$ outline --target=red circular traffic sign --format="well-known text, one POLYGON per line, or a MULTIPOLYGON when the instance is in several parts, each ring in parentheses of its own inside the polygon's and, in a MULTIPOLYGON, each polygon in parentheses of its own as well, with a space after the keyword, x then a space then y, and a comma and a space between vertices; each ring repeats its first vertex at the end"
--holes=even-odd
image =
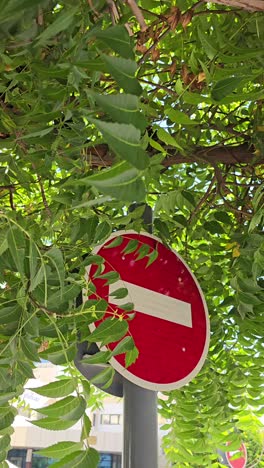
MULTIPOLYGON (((193 274, 182 258, 175 252, 166 246, 156 237, 147 233, 139 234, 133 231, 119 231, 112 234, 105 243, 95 248, 92 252, 104 258, 104 274, 113 271, 117 271, 121 278, 114 284, 106 285, 106 281, 95 276, 97 265, 88 268, 86 276, 96 286, 96 294, 88 298, 102 298, 106 300, 109 306, 103 320, 113 314, 113 310, 117 310, 122 313, 121 305, 131 301, 134 305, 135 317, 129 322, 129 332, 133 338, 140 354, 135 362, 126 369, 124 354, 115 356, 110 362, 115 369, 126 378, 141 387, 157 391, 164 391, 178 388, 186 384, 197 375, 204 362, 208 351, 209 339, 209 321, 206 303, 199 285, 193 274), (159 253, 156 260, 148 266, 149 256, 137 260, 140 248, 143 244, 148 246, 149 250, 148 255, 155 250, 159 253), (128 294, 126 298, 121 300, 113 297, 112 293, 122 287, 127 288, 128 294), (126 254, 126 248, 131 240, 138 240, 138 248, 134 251, 126 254), (108 247, 119 236, 121 244, 112 247, 108 247)), ((116 342, 107 346, 112 350, 116 347, 116 342)), ((99 325, 100 321, 92 325, 92 330, 99 325)))
POLYGON ((247 452, 246 447, 244 443, 242 443, 239 449, 235 451, 226 452, 226 456, 227 460, 228 463, 231 468, 244 468, 246 467, 247 459, 247 452), (235 458, 239 453, 241 454, 239 458, 235 458))

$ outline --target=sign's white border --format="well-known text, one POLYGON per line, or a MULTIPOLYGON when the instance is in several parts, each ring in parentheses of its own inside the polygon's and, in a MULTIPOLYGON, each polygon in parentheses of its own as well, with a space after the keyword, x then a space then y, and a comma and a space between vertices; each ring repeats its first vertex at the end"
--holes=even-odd
MULTIPOLYGON (((147 381, 136 376, 121 365, 119 363, 115 358, 111 358, 110 363, 116 371, 118 371, 123 377, 141 387, 154 391, 164 391, 173 390, 181 387, 190 382, 198 373, 201 369, 205 361, 208 352, 210 337, 210 325, 207 305, 202 291, 196 278, 189 267, 178 253, 171 249, 175 256, 179 258, 191 275, 199 291, 203 303, 206 321, 206 338, 203 352, 199 361, 194 369, 184 378, 178 381, 165 384, 156 383, 147 381)), ((102 244, 97 246, 92 250, 91 254, 97 254, 100 249, 108 242, 116 237, 130 234, 143 235, 162 243, 161 239, 144 231, 139 233, 133 230, 122 230, 113 232, 102 244)), ((89 277, 89 273, 92 265, 89 265, 86 269, 85 277, 88 282, 89 277)), ((84 289, 83 294, 83 301, 86 301, 88 298, 84 289)), ((96 328, 94 323, 89 325, 91 332, 96 328)), ((100 343, 97 343, 98 347, 103 350, 107 350, 107 346, 100 347, 100 343)))
MULTIPOLYGON (((244 462, 243 468, 246 468, 247 460, 247 449, 245 444, 243 443, 242 443, 239 449, 239 451, 243 450, 243 454, 244 462)), ((233 464, 232 464, 234 460, 233 461, 229 459, 228 458, 228 453, 230 453, 231 452, 227 452, 226 455, 226 457, 229 467, 233 468, 233 464)))

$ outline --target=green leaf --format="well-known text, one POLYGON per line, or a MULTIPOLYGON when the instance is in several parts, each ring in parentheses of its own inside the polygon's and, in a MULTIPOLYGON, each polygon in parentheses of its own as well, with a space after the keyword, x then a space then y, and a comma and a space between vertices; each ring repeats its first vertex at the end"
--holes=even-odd
POLYGON ((37 273, 37 266, 39 258, 39 256, 38 251, 34 242, 30 239, 29 244, 29 260, 30 280, 30 284, 33 281, 37 273))
POLYGON ((22 12, 27 9, 31 8, 35 6, 35 7, 42 2, 44 1, 42 0, 11 0, 7 2, 4 2, 1 6, 1 13, 0 22, 3 23, 12 20, 17 16, 21 16, 22 12))
MULTIPOLYGON (((119 309, 120 308, 125 311, 130 312, 134 310, 134 304, 130 302, 126 303, 121 305, 119 305, 119 309)), ((133 314, 130 314, 130 318, 131 320, 131 315, 133 314)))
POLYGON ((115 79, 119 86, 124 89, 125 92, 137 95, 139 95, 142 93, 142 89, 138 81, 135 77, 135 74, 137 70, 137 65, 135 61, 118 57, 113 56, 109 56, 102 54, 103 61, 106 65, 109 72, 115 79))
POLYGON ((144 133, 147 123, 143 115, 139 112, 138 103, 138 97, 131 94, 124 94, 110 94, 106 95, 98 94, 93 94, 98 105, 110 115, 114 121, 121 123, 127 124, 131 124, 138 128, 144 133))
POLYGON ((60 365, 69 363, 70 362, 75 358, 77 350, 76 347, 76 343, 72 342, 70 346, 66 348, 66 346, 64 349, 59 345, 52 346, 45 351, 44 351, 40 353, 40 357, 45 359, 51 362, 56 365, 60 365))
POLYGON ((122 200, 132 201, 142 201, 145 197, 145 186, 138 170, 130 165, 125 160, 120 163, 113 166, 109 169, 97 172, 93 175, 82 180, 83 182, 88 183, 96 187, 101 192, 122 200))
POLYGON ((125 365, 127 369, 130 365, 131 365, 137 360, 139 353, 139 352, 138 348, 135 347, 127 352, 126 351, 125 360, 125 365))
POLYGON ((12 391, 7 392, 1 391, 0 392, 0 405, 2 405, 6 403, 10 400, 11 400, 16 397, 16 392, 12 391))
POLYGON ((231 78, 226 78, 218 81, 213 87, 211 93, 212 98, 216 101, 220 101, 225 97, 229 95, 238 88, 242 81, 245 80, 245 77, 229 77, 231 78))
POLYGON ((24 135, 23 135, 22 139, 25 140, 32 138, 36 138, 43 137, 48 134, 52 132, 53 128, 50 126, 51 127, 41 129, 37 131, 24 135))
POLYGON ((141 146, 140 137, 140 132, 137 128, 130 124, 124 124, 107 122, 90 118, 90 120, 98 129, 102 134, 104 138, 115 153, 135 167, 140 170, 145 169, 149 163, 149 158, 141 146))
POLYGON ((60 287, 52 294, 48 297, 47 306, 48 309, 52 311, 68 312, 69 306, 69 301, 73 300, 74 299, 80 294, 81 290, 81 285, 75 284, 73 283, 66 286, 65 286, 62 291, 60 287))
POLYGON ((8 248, 8 243, 6 235, 6 232, 4 231, 0 231, 0 257, 8 248))
POLYGON ((81 436, 81 440, 84 441, 88 439, 92 426, 92 424, 90 418, 84 413, 82 422, 83 424, 81 436))
POLYGON ((37 37, 37 41, 36 46, 42 46, 46 44, 48 40, 52 38, 61 32, 66 30, 70 27, 74 20, 75 15, 78 10, 78 7, 68 9, 63 9, 58 13, 56 13, 56 19, 52 22, 51 22, 49 26, 45 28, 41 34, 37 37))
POLYGON ((30 280, 30 284, 29 291, 30 292, 34 291, 37 286, 43 281, 45 273, 45 266, 42 264, 34 277, 30 280))
POLYGON ((45 255, 50 261, 53 267, 56 271, 60 284, 61 291, 61 295, 62 297, 65 276, 64 261, 63 256, 61 250, 55 247, 52 247, 49 251, 45 253, 45 255))
POLYGON ((250 278, 245 278, 238 276, 237 277, 237 283, 241 291, 252 293, 260 293, 261 291, 261 287, 257 285, 255 281, 254 281, 250 278))
POLYGON ((104 263, 105 261, 105 260, 102 256, 98 255, 88 255, 82 263, 83 266, 94 265, 100 265, 104 263))
POLYGON ((171 121, 181 125, 197 125, 197 121, 194 120, 189 117, 188 115, 181 111, 175 109, 171 107, 171 108, 164 109, 167 116, 171 121))
MULTIPOLYGON (((195 201, 194 197, 191 192, 186 190, 182 190, 182 191, 178 193, 180 193, 184 200, 184 206, 185 206, 190 209, 195 208, 195 201)), ((176 197, 177 199, 177 196, 176 197)))
POLYGON ((148 253, 148 259, 149 257, 146 267, 150 266, 158 257, 158 255, 159 255, 157 250, 153 250, 149 255, 148 253))
POLYGON ((52 430, 56 431, 65 430, 75 425, 78 420, 66 420, 46 417, 42 419, 34 421, 30 421, 31 423, 32 424, 43 429, 52 430))
POLYGON ((122 320, 114 318, 107 318, 101 322, 97 328, 88 336, 88 342, 99 342, 104 345, 117 341, 123 337, 127 333, 128 329, 128 324, 126 320, 122 320))
POLYGON ((149 142, 150 146, 157 150, 158 152, 162 153, 166 153, 166 149, 164 148, 157 142, 151 138, 149 138, 149 142))
POLYGON ((103 384, 104 384, 103 388, 106 388, 110 386, 113 380, 113 378, 115 373, 114 369, 110 366, 107 366, 105 369, 100 372, 95 376, 91 379, 91 382, 96 385, 103 384))
POLYGON ((109 360, 111 356, 111 355, 110 351, 100 351, 95 354, 91 355, 85 355, 82 359, 82 364, 100 364, 107 363, 109 360))
MULTIPOLYGON (((84 398, 86 399, 86 401, 90 398, 92 389, 90 384, 86 379, 82 379, 81 381, 84 398)), ((84 414, 83 418, 85 418, 85 415, 87 414, 84 414)))
POLYGON ((219 234, 224 233, 224 230, 220 223, 217 221, 207 221, 209 222, 205 222, 203 226, 204 228, 205 229, 212 234, 219 234))
POLYGON ((18 361, 17 362, 17 369, 21 374, 23 377, 27 379, 34 378, 33 370, 30 364, 29 363, 25 361, 20 360, 18 361))
POLYGON ((31 391, 40 395, 45 396, 49 398, 60 398, 66 396, 70 394, 75 390, 75 385, 76 387, 75 381, 72 379, 63 379, 61 380, 55 381, 43 386, 34 388, 30 388, 31 391))
POLYGON ((102 242, 110 236, 112 232, 112 228, 110 223, 108 221, 104 221, 98 225, 96 229, 95 234, 94 243, 101 242, 102 242))
POLYGON ((103 41, 106 46, 111 48, 118 54, 125 58, 132 59, 134 58, 134 55, 131 42, 131 39, 126 28, 120 25, 116 25, 104 30, 97 30, 95 33, 96 37, 103 41))
POLYGON ((261 223, 264 216, 262 210, 261 210, 254 214, 250 222, 249 227, 249 233, 250 233, 261 223))
POLYGON ((87 449, 89 450, 83 451, 77 451, 70 454, 65 457, 58 462, 53 464, 53 468, 97 468, 99 463, 100 459, 98 452, 92 448, 87 449))
POLYGON ((0 466, 1 468, 5 467, 3 468, 8 468, 9 466, 6 461, 7 455, 7 450, 2 450, 4 451, 0 452, 0 466))
POLYGON ((0 451, 7 449, 10 445, 11 437, 9 435, 5 435, 0 438, 0 451))
POLYGON ((104 246, 104 249, 107 249, 116 247, 122 244, 124 239, 123 236, 120 236, 116 237, 109 243, 104 246))
POLYGON ((110 271, 110 272, 103 274, 97 277, 101 279, 105 279, 107 280, 105 284, 106 285, 112 284, 119 280, 120 278, 120 277, 119 273, 114 271, 110 271))
POLYGON ((139 245, 139 242, 135 239, 130 239, 125 248, 123 249, 122 253, 126 254, 124 255, 132 253, 136 251, 139 245))
POLYGON ((232 222, 231 216, 227 213, 223 211, 219 211, 214 214, 214 218, 218 221, 223 223, 226 224, 230 225, 232 222))
POLYGON ((31 340, 27 337, 28 338, 21 338, 21 345, 22 351, 23 351, 26 358, 33 362, 41 361, 40 360, 38 352, 39 345, 31 340))
POLYGON ((256 305, 262 304, 262 300, 260 299, 255 295, 247 292, 247 293, 240 291, 238 293, 238 300, 245 304, 256 305))
POLYGON ((24 236, 22 232, 19 228, 15 227, 11 227, 8 232, 7 237, 8 244, 9 250, 17 268, 18 271, 23 277, 25 269, 24 267, 25 253, 25 240, 24 236))
POLYGON ((15 412, 11 411, 11 407, 10 409, 6 414, 2 415, 1 414, 0 423, 0 431, 11 426, 14 420, 14 413, 15 412))
POLYGON ((177 148, 182 151, 183 151, 182 147, 180 146, 172 135, 163 128, 161 126, 159 129, 158 127, 157 134, 158 138, 167 145, 169 145, 177 148))
POLYGON ((21 315, 22 311, 21 307, 18 305, 12 305, 14 306, 5 307, 1 307, 0 305, 0 324, 6 324, 14 322, 18 322, 21 315))
POLYGON ((198 36, 200 40, 202 47, 205 52, 210 60, 211 60, 216 56, 218 51, 217 50, 213 44, 212 42, 212 38, 206 34, 205 34, 201 28, 198 28, 198 36))
POLYGON ((120 288, 112 292, 109 296, 109 297, 112 296, 119 299, 124 298, 128 295, 128 289, 126 288, 120 288))
POLYGON ((86 403, 84 399, 85 398, 72 396, 68 396, 46 407, 40 408, 34 410, 51 418, 59 418, 63 420, 71 421, 75 420, 76 421, 80 419, 84 413, 86 407, 86 403))
POLYGON ((70 209, 74 210, 82 208, 90 208, 97 205, 101 205, 110 201, 112 199, 108 196, 104 196, 106 197, 98 197, 98 198, 82 202, 82 203, 75 204, 77 203, 73 203, 74 206, 70 209))
POLYGON ((253 206, 255 211, 260 207, 260 203, 261 204, 264 197, 264 189, 263 185, 260 185, 257 189, 255 193, 253 198, 252 203, 253 206))
POLYGON ((134 349, 135 345, 133 338, 130 336, 126 336, 118 343, 114 349, 111 354, 111 357, 121 354, 125 353, 134 349))
POLYGON ((154 221, 154 225, 157 230, 158 230, 159 234, 167 240, 170 236, 170 233, 167 224, 163 221, 159 220, 161 219, 156 218, 154 221))
POLYGON ((147 244, 142 244, 138 250, 137 253, 136 261, 137 261, 144 258, 144 257, 148 256, 148 254, 150 250, 150 246, 147 244))
POLYGON ((82 448, 82 444, 80 443, 68 441, 69 442, 59 442, 53 445, 43 449, 37 451, 38 455, 44 456, 49 458, 60 459, 71 453, 81 449, 82 448))

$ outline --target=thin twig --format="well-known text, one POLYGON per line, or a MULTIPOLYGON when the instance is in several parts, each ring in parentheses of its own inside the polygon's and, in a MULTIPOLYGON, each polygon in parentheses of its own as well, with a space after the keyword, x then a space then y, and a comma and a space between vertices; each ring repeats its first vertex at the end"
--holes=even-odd
POLYGON ((15 189, 15 185, 19 185, 17 184, 10 184, 8 185, 4 185, 0 186, 0 190, 6 190, 15 189))
POLYGON ((208 188, 206 192, 200 200, 199 202, 192 213, 191 214, 188 221, 188 224, 190 224, 200 209, 207 200, 210 195, 211 192, 214 184, 216 181, 216 175, 214 175, 208 188))
POLYGON ((114 25, 117 23, 120 18, 120 16, 115 3, 113 0, 106 0, 109 7, 110 14, 112 23, 114 25))
POLYGON ((244 210, 233 207, 233 205, 227 200, 226 199, 221 191, 221 187, 219 190, 219 194, 225 205, 232 211, 240 215, 242 220, 243 216, 250 218, 253 216, 249 213, 244 211, 244 210))
POLYGON ((147 57, 151 52, 164 37, 171 31, 170 26, 163 31, 163 32, 153 43, 146 51, 138 62, 138 66, 142 65, 145 61, 147 57))
POLYGON ((9 189, 9 197, 11 209, 14 211, 16 210, 14 202, 13 191, 14 193, 14 189, 15 188, 11 187, 9 189))
POLYGON ((39 6, 38 11, 37 20, 36 20, 38 25, 41 26, 45 25, 44 24, 44 19, 42 7, 41 9, 39 6))
POLYGON ((193 16, 197 16, 209 14, 227 14, 241 12, 241 9, 229 10, 211 10, 207 9, 202 11, 196 12, 194 12, 193 16))
POLYGON ((204 0, 201 0, 199 1, 191 7, 193 8, 191 9, 195 9, 202 5, 204 5, 204 0))
POLYGON ((90 8, 97 19, 100 18, 100 14, 95 8, 93 4, 92 0, 87 0, 87 2, 90 8))
POLYGON ((160 15, 156 13, 153 12, 141 7, 141 11, 151 15, 155 17, 160 21, 162 16, 163 15, 160 15))
POLYGON ((139 24, 140 28, 141 31, 143 32, 147 30, 147 26, 142 12, 138 6, 135 0, 125 0, 125 1, 128 5, 135 16, 139 24))
POLYGON ((141 78, 139 78, 139 82, 140 81, 144 83, 148 84, 155 87, 150 90, 150 92, 156 91, 154 90, 157 89, 162 89, 164 90, 173 96, 178 97, 178 93, 170 89, 165 86, 155 83, 145 80, 141 78))
MULTIPOLYGON (((40 189, 42 199, 43 203, 44 206, 47 213, 50 219, 51 217, 52 219, 52 214, 48 204, 45 192, 44 186, 42 181, 41 176, 37 175, 37 179, 40 189)), ((36 167, 34 163, 32 163, 32 166, 35 171, 36 171, 36 167)))
POLYGON ((40 304, 33 298, 31 294, 29 294, 29 298, 33 306, 40 310, 44 312, 48 315, 54 317, 62 318, 66 316, 65 315, 59 314, 56 312, 50 310, 46 307, 40 304))
POLYGON ((52 214, 48 204, 44 188, 42 181, 40 176, 39 175, 38 180, 39 184, 42 198, 44 207, 45 207, 47 213, 50 218, 52 217, 52 214))

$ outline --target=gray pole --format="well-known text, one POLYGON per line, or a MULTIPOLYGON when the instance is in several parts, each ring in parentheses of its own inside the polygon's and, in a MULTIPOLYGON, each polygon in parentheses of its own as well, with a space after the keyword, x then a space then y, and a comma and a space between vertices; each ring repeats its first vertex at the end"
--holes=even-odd
POLYGON ((158 468, 158 451, 157 428, 157 396, 156 392, 144 389, 124 379, 123 385, 124 403, 124 434, 123 439, 124 443, 123 448, 123 468, 158 468))
MULTIPOLYGON (((157 410, 157 393, 153 391, 147 390, 140 387, 125 379, 123 380, 124 412, 123 410, 124 418, 123 453, 123 468, 158 468, 158 439, 157 435, 158 431, 157 410)), ((150 207, 146 205, 145 211, 143 215, 144 223, 150 233, 152 229, 152 211, 150 207)), ((131 212, 138 205, 134 205, 130 209, 131 212)))

